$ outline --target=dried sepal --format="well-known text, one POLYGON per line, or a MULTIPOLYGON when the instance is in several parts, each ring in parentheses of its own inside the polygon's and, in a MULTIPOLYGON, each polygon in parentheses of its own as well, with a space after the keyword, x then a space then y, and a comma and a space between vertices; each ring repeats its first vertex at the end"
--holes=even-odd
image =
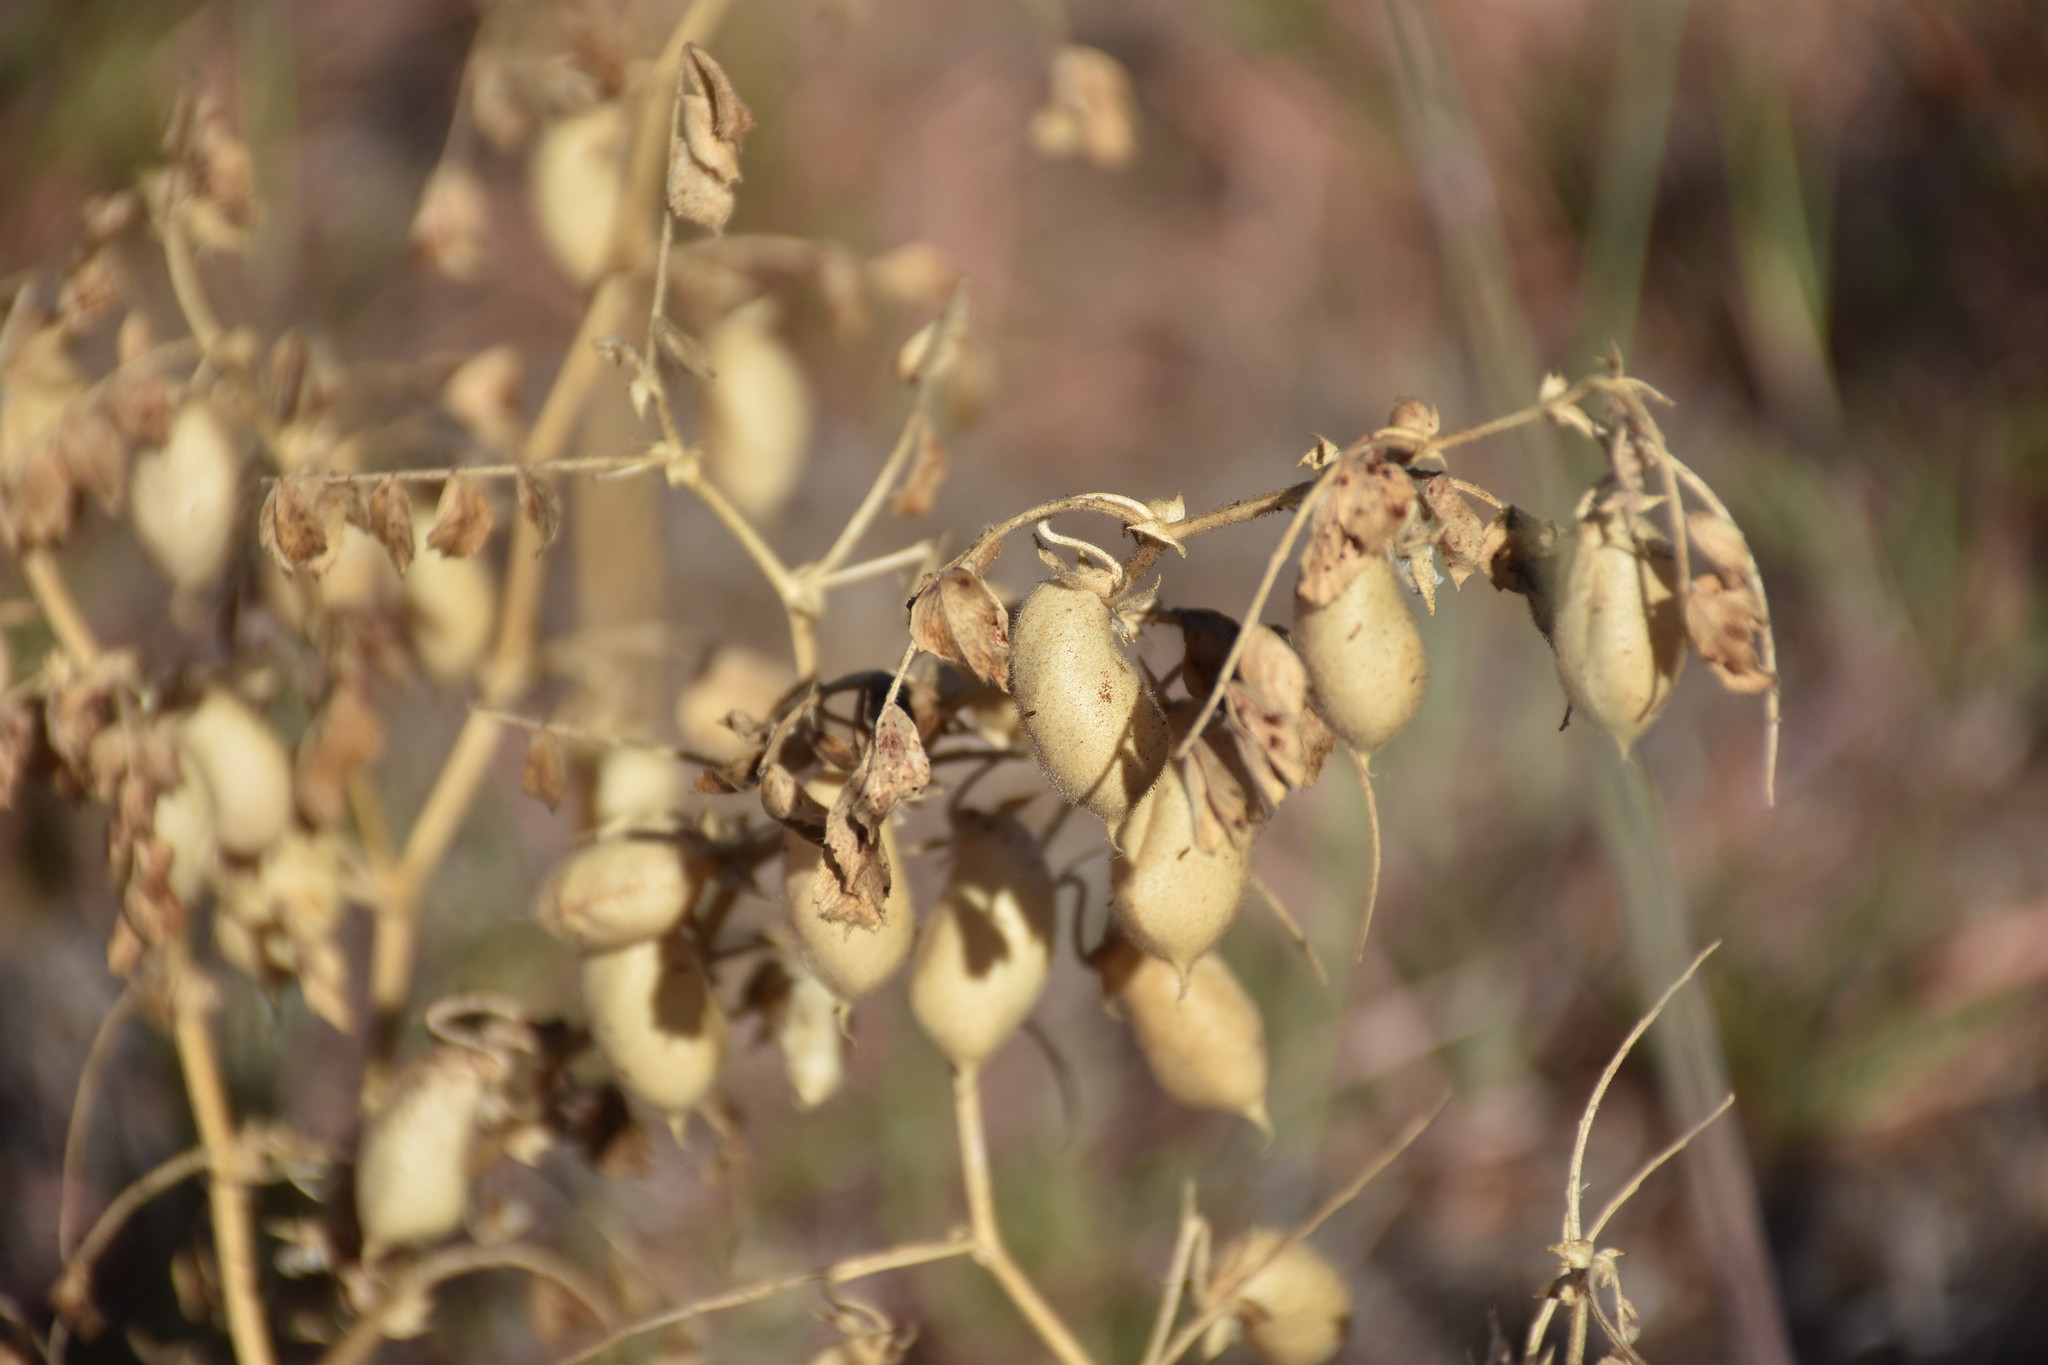
POLYGON ((309 567, 317 577, 319 560, 329 559, 329 537, 315 506, 316 500, 297 479, 282 478, 273 482, 259 513, 259 542, 285 573, 292 574, 302 567, 309 567))
POLYGON ((897 804, 924 791, 932 772, 914 721, 902 708, 891 706, 878 719, 866 753, 843 787, 826 817, 824 873, 816 879, 812 897, 819 917, 827 922, 869 929, 879 928, 886 920, 892 872, 881 843, 881 829, 897 804))
POLYGON ((1692 648, 1705 660, 1725 687, 1740 694, 1760 694, 1776 687, 1776 676, 1761 666, 1755 639, 1769 625, 1753 592, 1744 584, 1731 585, 1717 573, 1694 577, 1685 605, 1685 625, 1692 648))
POLYGON ((679 217, 721 234, 735 206, 734 185, 740 180, 739 153, 746 134, 755 126, 754 118, 717 62, 695 44, 685 46, 683 65, 684 92, 681 111, 679 135, 671 145, 667 193, 669 209, 679 217))
POLYGON ((559 537, 562 518, 561 501, 553 488, 523 466, 518 469, 516 478, 521 515, 533 526, 539 537, 538 554, 552 546, 559 537))
POLYGON ((973 566, 959 565, 925 581, 911 603, 911 635, 920 649, 956 664, 988 684, 1008 690, 1011 659, 1011 645, 1008 612, 973 566))
POLYGON ((427 537, 427 546, 450 558, 467 558, 477 553, 488 539, 493 523, 492 513, 481 489, 470 479, 458 473, 451 475, 444 483, 432 526, 427 537))
POLYGON ((378 483, 369 501, 366 528, 384 548, 395 570, 402 576, 409 570, 415 556, 416 544, 412 505, 409 497, 397 478, 387 476, 378 483))
POLYGON ((1329 477, 1322 499, 1310 519, 1300 565, 1299 599, 1310 606, 1326 606, 1341 594, 1366 560, 1389 549, 1415 498, 1413 481, 1401 467, 1385 459, 1376 449, 1345 458, 1340 469, 1329 477))
POLYGON ((566 772, 560 741, 551 729, 542 728, 533 731, 522 768, 521 789, 525 794, 543 802, 552 813, 558 809, 564 791, 566 772))
POLYGON ((1443 555, 1446 570, 1454 585, 1460 587, 1475 572, 1484 568, 1487 539, 1486 527, 1448 476, 1440 475, 1423 481, 1420 489, 1423 504, 1433 525, 1433 540, 1443 555))
MULTIPOLYGON (((1332 746, 1332 735, 1310 705, 1309 671, 1292 645, 1276 628, 1255 624, 1223 693, 1222 712, 1237 755, 1251 785, 1268 808, 1277 805, 1289 791, 1312 784, 1332 746)), ((1204 696, 1214 688, 1217 672, 1239 631, 1238 624, 1225 614, 1204 610, 1182 610, 1173 615, 1184 635, 1183 675, 1192 696, 1204 696)))

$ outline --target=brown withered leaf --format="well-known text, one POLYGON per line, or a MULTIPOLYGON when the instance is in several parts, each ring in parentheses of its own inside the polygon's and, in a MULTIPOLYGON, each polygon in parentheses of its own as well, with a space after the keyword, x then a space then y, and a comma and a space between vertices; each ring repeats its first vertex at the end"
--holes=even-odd
POLYGON ((381 723, 359 688, 346 681, 333 690, 321 712, 302 738, 296 754, 294 792, 301 813, 316 829, 338 825, 348 813, 348 784, 357 772, 381 753, 384 738, 381 723))
POLYGON ((104 511, 113 512, 127 486, 129 447, 101 405, 74 405, 63 418, 56 437, 60 453, 74 486, 90 492, 104 511))
POLYGON ((314 500, 295 479, 281 478, 272 484, 259 513, 259 542, 288 576, 326 553, 328 546, 325 530, 314 508, 314 500))
POLYGON ((524 467, 516 471, 521 513, 540 535, 538 554, 551 547, 559 537, 562 515, 560 499, 553 489, 524 467))
POLYGON ((68 534, 75 518, 76 500, 72 476, 56 440, 45 437, 30 450, 0 488, 0 532, 13 552, 32 546, 61 544, 68 534))
POLYGON ((683 70, 686 92, 682 102, 680 134, 671 145, 667 192, 669 207, 677 216, 721 234, 736 202, 732 188, 740 179, 739 153, 746 134, 755 126, 754 118, 717 62, 693 43, 685 47, 683 70))
POLYGON ((467 558, 477 553, 487 540, 493 525, 492 513, 481 489, 471 480, 460 474, 453 474, 445 482, 436 509, 435 519, 427 538, 428 547, 452 558, 467 558))
POLYGON ((1011 646, 1007 612, 979 574, 963 564, 927 580, 911 603, 911 632, 917 647, 963 668, 990 685, 1008 691, 1011 646))
POLYGON ((866 754, 848 779, 826 817, 822 870, 831 871, 814 879, 814 904, 822 920, 873 931, 883 924, 893 874, 881 840, 885 821, 898 803, 923 791, 930 781, 930 765, 912 717, 893 705, 878 720, 866 754))
POLYGON ((1321 501, 1310 519, 1307 541, 1300 558, 1301 576, 1297 591, 1302 600, 1312 605, 1328 605, 1349 585, 1367 556, 1386 551, 1414 498, 1413 481, 1405 471, 1384 459, 1377 451, 1370 451, 1344 459, 1326 487, 1321 501))
POLYGON ((845 789, 853 795, 855 817, 876 828, 901 801, 919 795, 929 783, 932 771, 914 719, 900 706, 891 706, 878 718, 868 752, 849 780, 845 789))
POLYGON ((1695 650, 1707 662, 1725 687, 1742 695, 1768 691, 1776 685, 1776 677, 1761 666, 1756 651, 1756 634, 1768 624, 1756 599, 1746 586, 1729 586, 1716 574, 1697 575, 1685 602, 1686 630, 1695 650))
POLYGON ((533 731, 522 770, 521 787, 524 793, 544 802, 552 813, 558 809, 564 790, 566 774, 564 760, 559 740, 552 730, 543 728, 533 731))
POLYGON ((161 447, 167 439, 176 401, 171 385, 162 376, 147 368, 135 367, 115 371, 106 382, 104 398, 108 415, 123 435, 145 447, 161 447))
POLYGON ((760 791, 763 809, 771 818, 810 842, 822 844, 825 838, 827 809, 808 793, 789 770, 779 763, 769 763, 761 776, 760 791))
POLYGON ((23 776, 34 753, 39 724, 38 711, 26 697, 16 694, 0 699, 0 810, 11 810, 23 776))
MULTIPOLYGON (((1223 695, 1222 714, 1247 785, 1256 790, 1268 809, 1279 804, 1289 791, 1313 783, 1333 740, 1310 706, 1306 668, 1282 632, 1262 624, 1252 630, 1223 695)), ((1238 623, 1220 612, 1185 608, 1173 614, 1184 635, 1183 675, 1193 697, 1204 697, 1213 688, 1220 667, 1238 633, 1238 623)), ((1221 737, 1211 732, 1209 743, 1221 743, 1221 737)))
POLYGON ((918 517, 928 513, 946 477, 948 462, 947 455, 930 421, 919 406, 914 411, 903 438, 915 443, 910 471, 892 500, 890 508, 893 515, 902 518, 918 517))
POLYGON ((408 571, 414 557, 416 545, 410 498, 397 479, 388 476, 379 482, 369 502, 366 529, 382 544, 396 571, 402 576, 408 571))
POLYGON ((1423 501, 1441 533, 1437 543, 1442 552, 1446 570, 1454 585, 1460 587, 1466 579, 1486 565, 1487 528, 1449 478, 1440 475, 1423 481, 1421 491, 1423 501))

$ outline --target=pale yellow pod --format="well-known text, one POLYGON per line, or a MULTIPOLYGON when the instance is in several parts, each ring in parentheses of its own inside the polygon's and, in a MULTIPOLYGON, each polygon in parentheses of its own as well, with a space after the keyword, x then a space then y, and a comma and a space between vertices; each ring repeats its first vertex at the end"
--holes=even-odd
POLYGON ((210 403, 197 399, 185 403, 175 415, 164 447, 136 457, 128 493, 136 539, 149 558, 181 594, 198 594, 211 588, 225 570, 240 528, 240 456, 210 403))
POLYGON ((1227 834, 1215 851, 1203 851, 1197 841, 1194 815, 1179 765, 1168 763, 1153 786, 1133 808, 1118 836, 1120 852, 1111 865, 1112 900, 1117 922, 1125 937, 1145 952, 1168 963, 1183 976, 1221 940, 1235 918, 1249 875, 1251 840, 1249 832, 1235 838, 1227 834))
POLYGON ((1272 1259, 1233 1294, 1233 1310, 1255 1350, 1268 1365, 1319 1365, 1336 1354, 1348 1335, 1352 1314, 1351 1294, 1343 1278, 1318 1251, 1298 1240, 1273 1256, 1285 1235, 1273 1229, 1256 1229, 1241 1236, 1222 1253, 1211 1281, 1212 1291, 1246 1268, 1272 1259))
POLYGON ((1586 718, 1615 740, 1624 756, 1669 702, 1686 660, 1686 641, 1682 615, 1674 592, 1675 572, 1671 559, 1640 547, 1621 512, 1600 510, 1589 502, 1582 507, 1571 551, 1556 592, 1551 639, 1559 678, 1576 714, 1586 718))
POLYGON ((606 750, 598 762, 592 796, 592 821, 601 828, 611 826, 646 827, 672 818, 682 809, 687 790, 685 769, 674 759, 660 752, 628 747, 617 747, 606 750))
POLYGON ((259 582, 265 605, 290 629, 302 635, 308 634, 315 614, 362 614, 380 610, 402 597, 402 584, 381 543, 350 523, 341 529, 341 547, 331 566, 316 579, 309 574, 287 575, 271 555, 262 556, 258 563, 259 582))
POLYGON ((212 801, 203 780, 189 779, 156 797, 152 821, 154 834, 173 850, 168 880, 173 893, 189 907, 207 880, 218 857, 212 801))
POLYGON ((945 890, 923 928, 910 981, 910 1003, 918 1023, 956 1067, 971 1068, 995 1052, 1024 1021, 1040 996, 1049 973, 1056 920, 1054 881, 1035 838, 1011 815, 963 810, 956 816, 952 867, 945 890))
POLYGON ((571 854, 553 871, 536 896, 535 918, 549 934, 585 952, 604 952, 662 936, 676 927, 694 904, 712 870, 700 846, 693 840, 621 838, 602 841, 571 854))
POLYGON ((724 1057, 728 1026, 693 947, 675 935, 583 957, 580 981, 593 1037, 623 1088, 674 1119, 687 1114, 710 1090, 724 1057))
POLYGON ((1325 606, 1310 606, 1296 593, 1292 640, 1308 672, 1318 713, 1341 740, 1362 753, 1374 753, 1413 719, 1423 700, 1428 678, 1428 662, 1420 632, 1390 559, 1384 554, 1369 555, 1346 589, 1325 606))
POLYGON ((189 778, 195 775, 205 786, 214 817, 215 839, 220 850, 235 856, 254 857, 284 833, 292 813, 291 758, 281 740, 262 718, 228 691, 210 688, 195 708, 184 716, 178 728, 178 747, 189 778))
POLYGON ((827 1101, 840 1087, 845 1077, 846 1039, 842 1024, 844 1006, 827 987, 797 961, 785 964, 790 983, 777 1024, 777 1041, 784 1060, 785 1073, 801 1107, 809 1110, 827 1101))
POLYGON ((579 284, 591 284, 607 265, 622 194, 630 122, 624 110, 614 101, 551 122, 538 138, 533 151, 530 181, 541 235, 563 271, 579 284))
POLYGON ((415 509, 415 527, 421 548, 402 582, 407 636, 424 672, 436 682, 449 687, 466 681, 482 659, 492 639, 496 607, 496 587, 488 566, 478 558, 452 558, 425 546, 425 536, 432 523, 432 514, 423 509, 415 509))
POLYGON ((1262 1021, 1255 1004, 1222 958, 1213 953, 1196 960, 1185 978, 1171 965, 1128 944, 1116 944, 1101 965, 1105 985, 1120 1002, 1151 1072, 1164 1091, 1189 1106, 1242 1115, 1269 1136, 1272 1128, 1266 1106, 1267 1058, 1262 1021))
POLYGON ((808 464, 812 432, 811 403, 807 383, 793 353, 775 330, 775 304, 764 298, 748 303, 721 320, 705 341, 714 377, 703 383, 705 462, 707 475, 751 520, 769 520, 779 513, 801 482, 808 464))
POLYGON ((459 1231, 464 1223, 478 1117, 487 1093, 501 1072, 502 1063, 471 1049, 444 1044, 407 1065, 390 1086, 378 1111, 368 1119, 358 1151, 356 1170, 356 1208, 364 1239, 363 1261, 373 1261, 385 1250, 438 1240, 459 1231))
POLYGON ((1090 588, 1051 580, 1040 585, 1025 600, 1012 629, 1012 691, 1021 721, 1048 781, 1070 802, 1084 805, 1114 830, 1157 779, 1171 749, 1165 717, 1148 684, 1118 643, 1107 601, 1090 588))
POLYGON ((872 930, 827 922, 818 916, 813 897, 813 884, 822 867, 822 849, 792 832, 785 837, 784 900, 804 963, 840 1000, 849 1004, 874 992, 905 963, 915 942, 915 908, 891 827, 884 825, 881 844, 893 872, 883 925, 872 930))
POLYGON ((735 711, 764 722, 772 717, 776 703, 796 682, 795 674, 785 663, 743 645, 719 645, 693 681, 678 696, 676 718, 685 747, 718 761, 728 761, 748 752, 748 743, 723 722, 735 711))

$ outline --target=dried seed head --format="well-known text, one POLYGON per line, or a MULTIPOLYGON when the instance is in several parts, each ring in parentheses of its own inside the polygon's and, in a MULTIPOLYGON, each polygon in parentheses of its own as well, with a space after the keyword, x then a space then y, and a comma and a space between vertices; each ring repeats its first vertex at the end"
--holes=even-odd
POLYGON ((921 1027, 957 1067, 972 1067, 996 1051, 1025 1019, 1041 994, 1049 971, 1056 918, 1054 883, 1035 838, 1012 816, 963 810, 956 816, 952 866, 947 886, 921 934, 910 983, 911 1008, 921 1027))
MULTIPOLYGON (((843 1002, 852 1003, 872 993, 902 966, 915 942, 915 910, 891 826, 883 825, 881 846, 892 873, 883 922, 873 929, 828 922, 819 916, 813 887, 817 877, 824 874, 822 848, 791 832, 785 839, 784 894, 792 926, 806 966, 843 1002)), ((826 791, 823 795, 828 802, 834 793, 826 791)))
POLYGON ((182 596, 208 591, 226 568, 240 527, 239 490, 240 457, 210 403, 193 399, 178 410, 163 448, 137 457, 130 484, 131 513, 138 543, 182 596))
POLYGON ((812 423, 809 389, 794 355, 776 331, 776 306, 766 298, 742 306, 720 322, 707 339, 708 362, 715 375, 704 386, 705 459, 708 476, 753 520, 766 520, 779 513, 801 482, 808 463, 812 423))
POLYGON ((1285 1235, 1273 1229, 1258 1229, 1243 1235, 1222 1252, 1208 1288, 1211 1299, 1235 1277, 1252 1266, 1264 1265, 1232 1293, 1233 1315, 1266 1365, 1319 1365, 1336 1354, 1348 1334, 1352 1313, 1351 1296, 1342 1276, 1315 1250, 1299 1240, 1274 1255, 1285 1235))
MULTIPOLYGON (((489 568, 476 558, 451 558, 431 548, 416 558, 401 582, 408 638, 423 670, 437 683, 450 686, 464 682, 482 659, 490 641, 495 619, 496 587, 489 568)), ((414 510, 415 532, 423 538, 434 517, 418 508, 414 510)))
POLYGON ((233 855, 253 858, 283 834, 292 813, 291 761, 285 746, 264 720, 232 694, 217 688, 209 690, 179 726, 178 743, 187 774, 204 784, 214 814, 215 836, 221 849, 233 855))
POLYGON ((785 1071, 802 1109, 816 1108, 837 1092, 845 1077, 846 1039, 842 1024, 844 1006, 825 984, 797 962, 786 963, 787 984, 777 1021, 777 1042, 784 1060, 785 1071))
POLYGON ((1054 580, 1041 584, 1024 602, 1011 633, 1011 692, 1046 779, 1069 801, 1086 806, 1114 831, 1158 778, 1171 748, 1165 717, 1149 686, 1117 642, 1108 601, 1090 586, 1054 580))
POLYGON ((675 1120, 684 1116, 707 1095, 723 1059, 729 1029, 694 949, 677 935, 584 956, 581 968, 582 990, 593 1036, 622 1087, 675 1120))
POLYGON ((1327 605, 1315 606, 1296 593, 1293 641, 1308 671, 1318 710, 1332 732, 1361 753, 1373 753, 1409 723, 1421 705, 1428 679, 1428 663, 1420 633, 1386 553, 1368 553, 1350 583, 1327 605))
POLYGON ((535 142, 531 167, 531 187, 542 236, 563 271, 579 284, 593 283, 608 261, 622 190, 631 120, 617 102, 608 102, 552 122, 535 142))
POLYGON ((1559 679, 1574 709, 1614 739, 1624 755, 1666 707, 1682 670, 1686 652, 1685 626, 1674 591, 1675 567, 1667 544, 1649 538, 1647 525, 1636 531, 1618 501, 1589 495, 1581 507, 1570 555, 1554 597, 1551 638, 1559 679))
POLYGON ((1121 852, 1111 866, 1112 901, 1120 930, 1131 942, 1146 953, 1167 963, 1182 977, 1220 941, 1234 919, 1249 875, 1251 829, 1228 831, 1212 852, 1199 847, 1196 814, 1180 766, 1168 763, 1157 782, 1134 807, 1117 836, 1121 852))
POLYGON ((409 1064, 393 1082, 379 1110, 368 1120, 358 1153, 356 1173, 356 1208, 364 1239, 363 1261, 370 1262, 389 1249, 438 1240, 463 1227, 478 1117, 488 1090, 500 1079, 503 1063, 474 1049, 444 1044, 409 1064))
POLYGON ((1198 959, 1184 978, 1174 967, 1124 942, 1111 942, 1095 961, 1106 992, 1119 1002, 1154 1077, 1167 1093, 1189 1106, 1239 1114, 1270 1136, 1271 1125, 1266 1106, 1267 1058, 1262 1021, 1256 1006, 1222 958, 1212 953, 1198 959))
POLYGON ((690 910, 710 873, 710 862, 697 842, 626 838, 603 841, 571 854, 550 876, 536 899, 535 918, 551 935, 585 952, 604 952, 662 936, 674 928, 690 910))

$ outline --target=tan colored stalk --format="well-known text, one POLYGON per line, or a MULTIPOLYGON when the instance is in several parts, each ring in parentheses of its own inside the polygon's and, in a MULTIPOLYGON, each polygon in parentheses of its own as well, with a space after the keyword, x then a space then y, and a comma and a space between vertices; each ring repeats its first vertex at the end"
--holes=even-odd
POLYGON ((385 1339, 385 1324, 395 1315, 412 1310, 439 1285, 456 1278, 492 1269, 515 1269, 552 1282, 570 1294, 602 1324, 608 1324, 612 1314, 602 1289, 565 1261, 545 1249, 519 1243, 490 1246, 459 1244, 429 1253, 409 1266, 352 1327, 320 1357, 316 1365, 363 1365, 385 1339))
POLYGON ((48 547, 36 546, 23 552, 20 561, 24 576, 39 607, 64 653, 81 666, 97 658, 101 652, 99 642, 63 578, 48 547))

